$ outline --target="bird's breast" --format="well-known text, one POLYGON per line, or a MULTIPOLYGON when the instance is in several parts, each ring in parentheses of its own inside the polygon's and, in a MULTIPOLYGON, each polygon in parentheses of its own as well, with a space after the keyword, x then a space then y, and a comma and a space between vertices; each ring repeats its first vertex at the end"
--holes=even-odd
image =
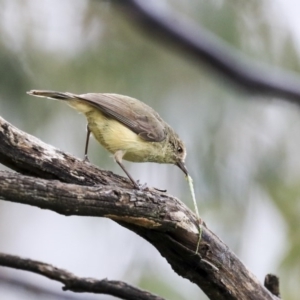
POLYGON ((144 140, 138 135, 117 120, 107 117, 99 111, 92 111, 86 113, 89 128, 98 142, 106 149, 113 154, 119 150, 123 150, 125 153, 123 159, 134 162, 152 162, 163 163, 165 154, 164 146, 164 142, 148 142, 144 140))

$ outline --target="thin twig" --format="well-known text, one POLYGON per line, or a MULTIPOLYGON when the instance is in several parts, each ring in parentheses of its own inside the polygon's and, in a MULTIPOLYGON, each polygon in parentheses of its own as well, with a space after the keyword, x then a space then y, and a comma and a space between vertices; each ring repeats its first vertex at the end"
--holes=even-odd
POLYGON ((164 300, 164 299, 143 290, 134 287, 122 281, 113 281, 105 279, 101 280, 90 278, 81 278, 65 270, 53 266, 49 264, 34 260, 22 258, 18 256, 0 253, 0 265, 3 266, 32 272, 46 277, 64 284, 63 291, 67 290, 79 293, 86 292, 100 294, 106 294, 118 297, 122 299, 131 300, 141 299, 142 300, 164 300))
POLYGON ((0 273, 0 286, 7 286, 11 287, 14 291, 18 289, 19 289, 23 296, 24 290, 29 294, 29 293, 36 296, 37 297, 44 299, 44 297, 50 297, 57 300, 86 300, 86 298, 81 298, 68 295, 62 292, 57 292, 52 289, 49 289, 39 284, 39 285, 34 284, 28 280, 24 280, 7 275, 7 274, 0 273))

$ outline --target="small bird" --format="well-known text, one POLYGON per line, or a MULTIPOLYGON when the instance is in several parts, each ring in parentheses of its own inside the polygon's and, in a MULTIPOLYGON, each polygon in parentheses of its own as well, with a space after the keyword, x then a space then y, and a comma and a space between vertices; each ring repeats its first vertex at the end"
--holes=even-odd
POLYGON ((67 92, 60 92, 44 90, 32 90, 26 93, 34 96, 65 101, 72 107, 86 116, 88 124, 87 127, 87 135, 85 149, 85 160, 89 160, 87 155, 90 133, 92 133, 98 142, 107 150, 114 155, 115 160, 127 175, 136 189, 140 189, 140 187, 127 171, 122 163, 122 159, 134 162, 151 162, 173 164, 177 165, 184 173, 188 181, 198 221, 198 227, 199 235, 195 254, 199 253, 198 252, 202 234, 202 222, 199 215, 192 180, 185 165, 186 150, 185 146, 176 133, 159 115, 156 111, 144 103, 136 99, 124 95, 114 94, 91 93, 78 95, 67 92))
POLYGON ((85 150, 85 159, 88 159, 87 153, 90 133, 92 133, 98 142, 107 150, 114 155, 115 160, 127 175, 136 189, 140 189, 140 187, 127 171, 122 163, 122 159, 134 162, 151 162, 173 164, 178 166, 188 178, 188 172, 185 164, 186 150, 185 146, 176 133, 159 115, 156 111, 144 103, 136 99, 126 96, 117 94, 97 93, 90 93, 77 95, 69 92, 60 92, 44 90, 32 90, 26 93, 30 95, 65 101, 72 107, 86 116, 88 124, 87 127, 87 136, 85 150))

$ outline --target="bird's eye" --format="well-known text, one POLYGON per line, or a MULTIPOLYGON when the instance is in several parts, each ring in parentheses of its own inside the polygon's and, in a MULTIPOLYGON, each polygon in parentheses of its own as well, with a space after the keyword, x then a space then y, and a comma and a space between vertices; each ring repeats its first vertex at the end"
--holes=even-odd
POLYGON ((178 153, 182 153, 183 152, 183 148, 180 146, 178 146, 177 151, 178 153))

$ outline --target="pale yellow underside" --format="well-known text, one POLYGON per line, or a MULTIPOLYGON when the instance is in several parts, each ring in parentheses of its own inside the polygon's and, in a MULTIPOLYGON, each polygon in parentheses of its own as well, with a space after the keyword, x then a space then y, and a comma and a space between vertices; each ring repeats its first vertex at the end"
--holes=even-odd
POLYGON ((89 128, 96 139, 103 147, 113 154, 120 150, 121 150, 125 153, 123 159, 135 162, 140 162, 151 161, 161 163, 164 156, 165 147, 162 147, 161 143, 148 142, 143 140, 135 133, 115 119, 109 118, 90 105, 77 102, 79 101, 68 101, 69 105, 86 115, 89 128))

